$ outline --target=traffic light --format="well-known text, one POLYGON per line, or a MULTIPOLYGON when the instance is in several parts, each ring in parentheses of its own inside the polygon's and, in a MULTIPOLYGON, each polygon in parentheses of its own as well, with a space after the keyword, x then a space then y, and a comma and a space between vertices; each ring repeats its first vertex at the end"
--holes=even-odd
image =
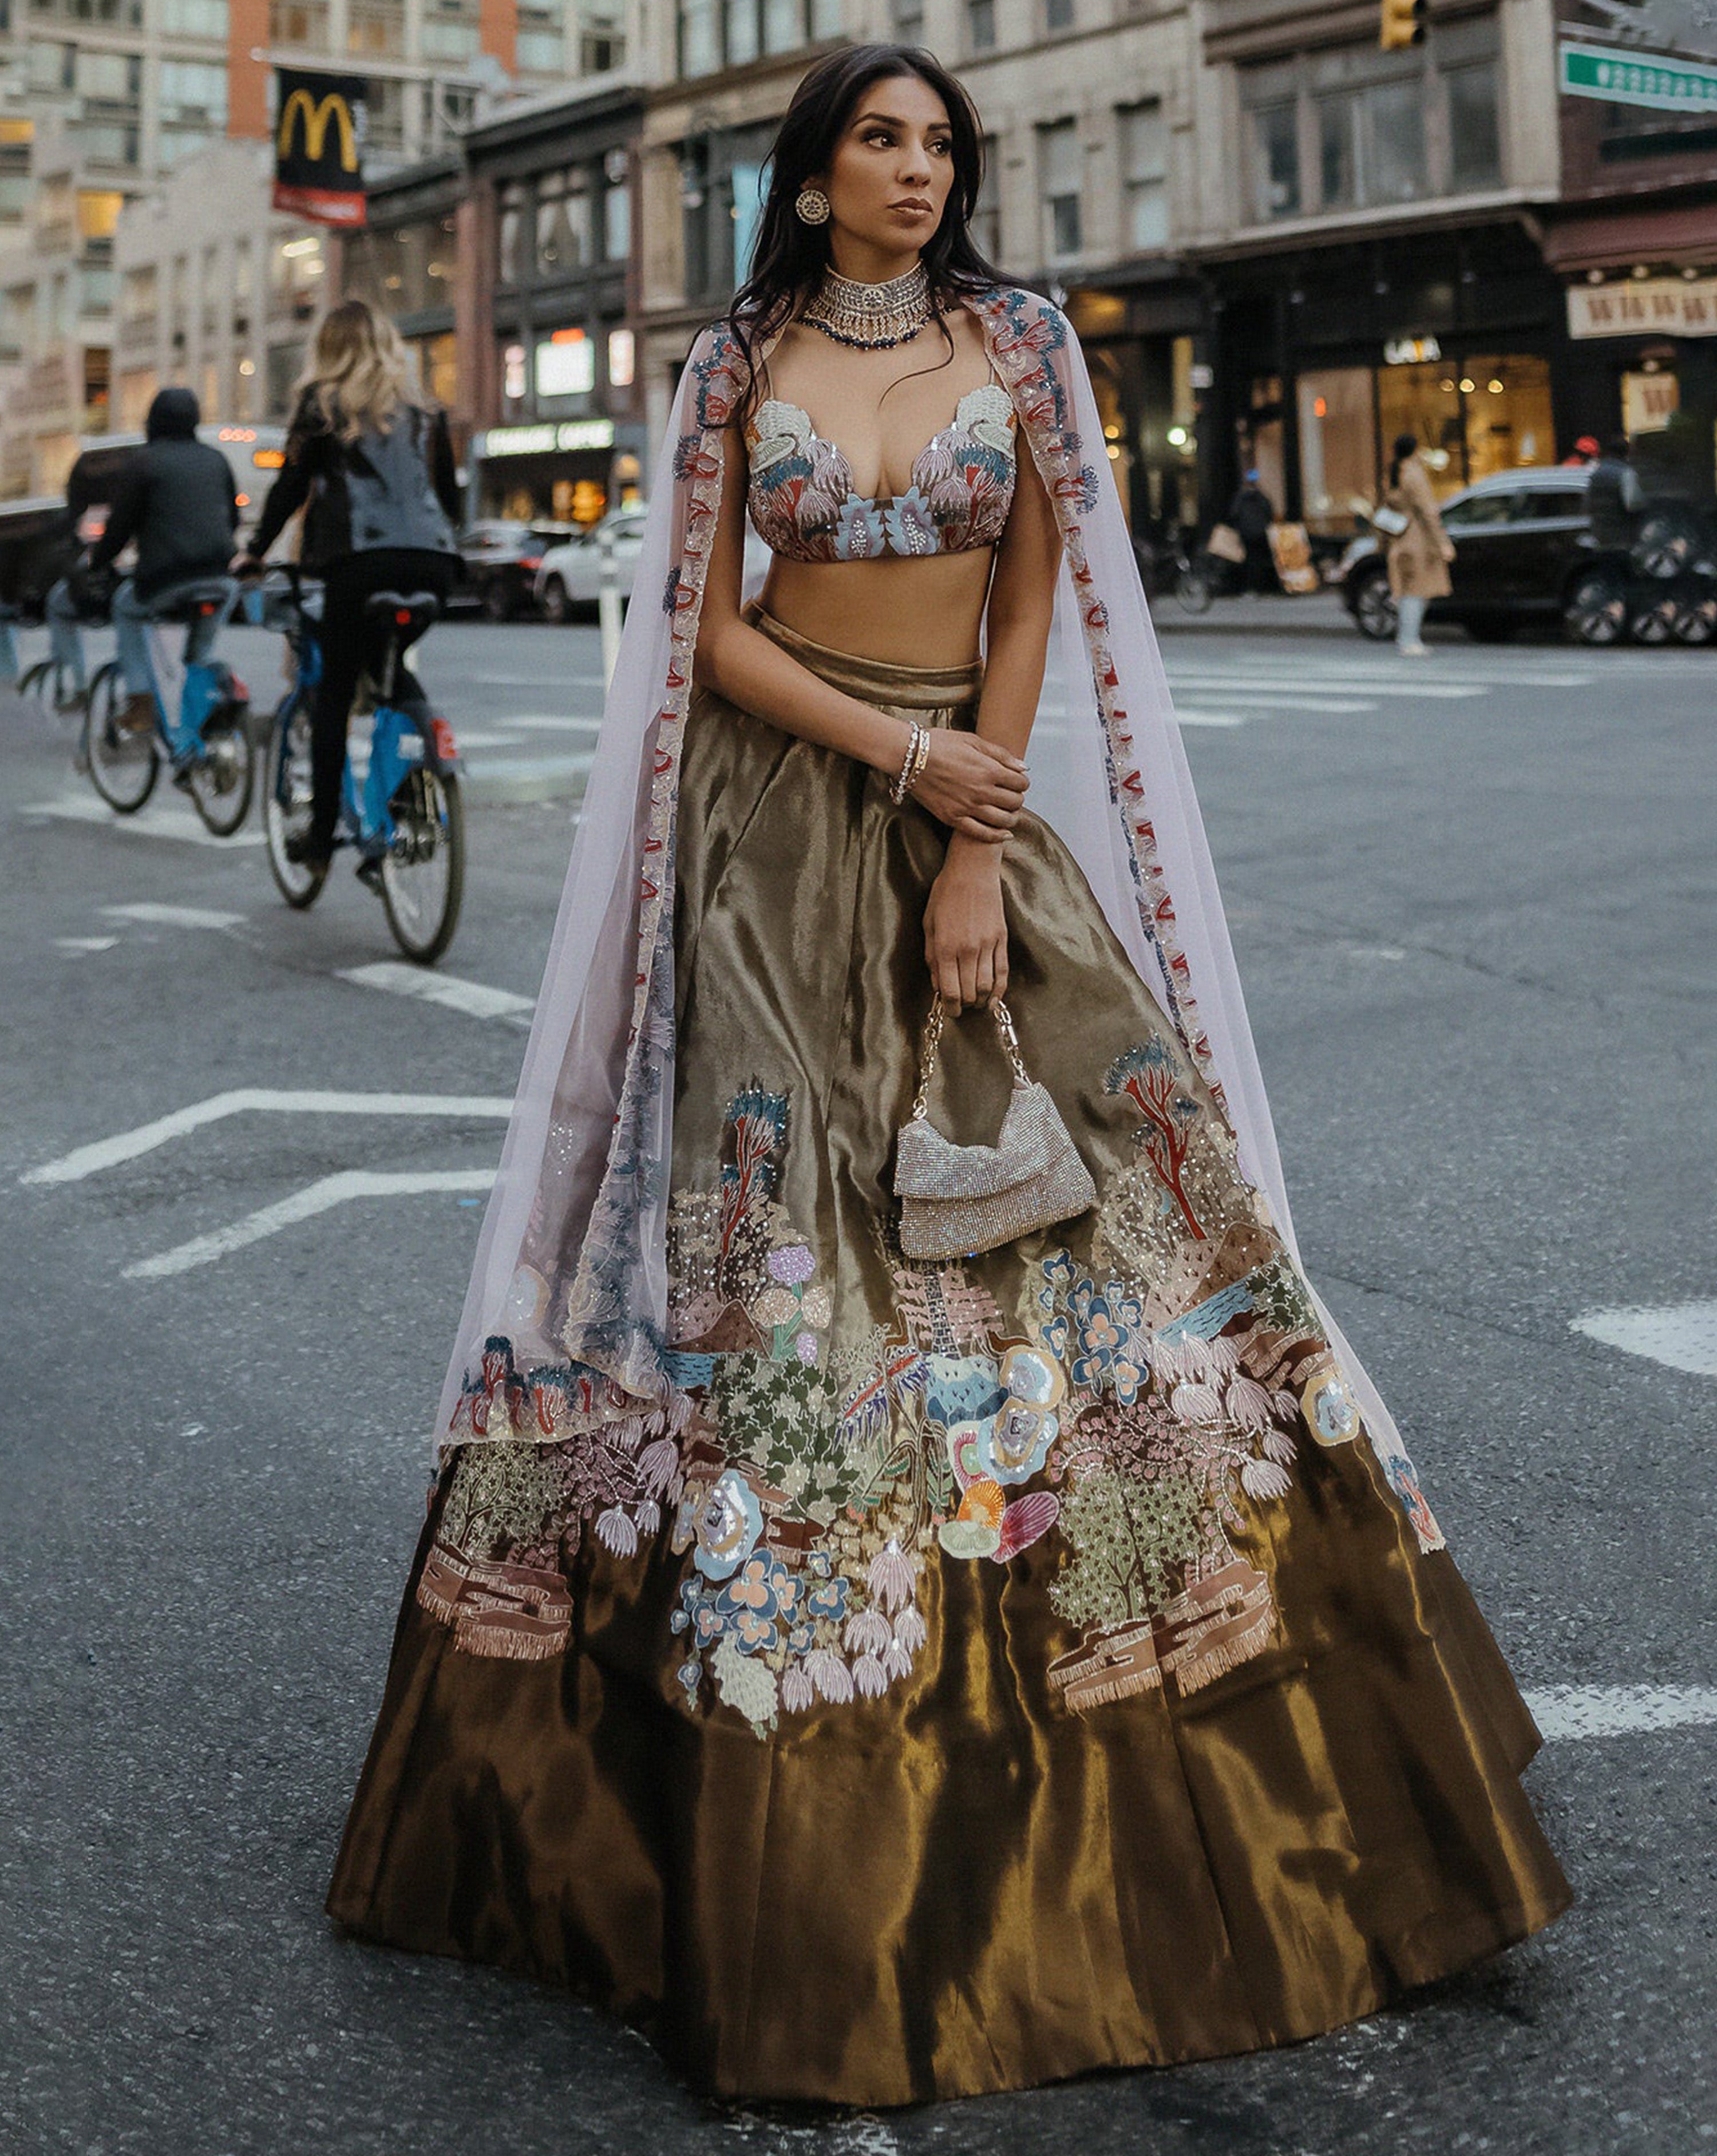
POLYGON ((1427 0, 1381 0, 1379 44, 1383 50, 1402 49, 1423 43, 1427 0))

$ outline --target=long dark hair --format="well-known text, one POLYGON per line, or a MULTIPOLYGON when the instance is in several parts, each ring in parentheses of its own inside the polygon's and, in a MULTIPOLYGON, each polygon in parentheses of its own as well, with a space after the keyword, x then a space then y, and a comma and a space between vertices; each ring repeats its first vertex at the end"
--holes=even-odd
POLYGON ((1392 461, 1389 469, 1389 486, 1392 488, 1398 486, 1402 465, 1420 448, 1417 438, 1411 434, 1402 433, 1397 435, 1393 444, 1392 461))
MULTIPOLYGON (((1002 282, 998 271, 981 254, 969 232, 985 170, 981 122, 968 95, 953 75, 922 47, 870 43, 838 50, 812 68, 799 83, 775 139, 769 162, 770 185, 757 230, 751 274, 735 295, 729 319, 752 377, 747 404, 756 393, 755 351, 788 320, 798 303, 816 285, 829 260, 829 225, 807 226, 796 213, 796 199, 812 175, 827 171, 857 101, 878 80, 908 75, 918 77, 941 99, 948 115, 956 177, 937 231, 920 251, 935 301, 942 306, 1002 282)), ((953 357, 953 340, 937 315, 937 326, 953 357)))

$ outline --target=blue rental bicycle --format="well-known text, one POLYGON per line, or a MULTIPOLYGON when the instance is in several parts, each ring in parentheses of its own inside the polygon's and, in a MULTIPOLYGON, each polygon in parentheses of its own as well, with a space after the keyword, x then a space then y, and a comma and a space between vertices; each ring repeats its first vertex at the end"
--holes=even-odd
MULTIPOLYGON (((466 841, 457 747, 449 722, 434 713, 401 658, 440 615, 440 603, 432 593, 385 593, 373 594, 366 605, 378 647, 354 709, 370 704, 367 755, 355 740, 348 756, 335 845, 356 848, 361 877, 381 895, 392 937, 407 957, 432 964, 452 942, 463 899, 466 841)), ((321 596, 292 564, 270 571, 251 599, 251 619, 286 636, 294 677, 274 716, 265 767, 264 822, 270 870, 284 899, 296 910, 312 906, 326 880, 327 863, 297 864, 287 858, 287 839, 308 828, 311 802, 311 711, 322 663, 318 633, 321 596)))
MULTIPOLYGON (((250 732, 248 689, 227 664, 213 657, 182 666, 172 664, 161 646, 158 626, 153 629, 156 677, 151 725, 135 731, 120 723, 128 700, 117 663, 109 660, 93 675, 85 702, 80 755, 99 796, 120 814, 135 814, 150 799, 164 760, 212 834, 226 838, 238 831, 249 811, 254 783, 255 753, 250 732)), ((236 579, 208 578, 181 588, 155 618, 157 626, 197 614, 215 619, 216 634, 229 622, 241 591, 236 579)))

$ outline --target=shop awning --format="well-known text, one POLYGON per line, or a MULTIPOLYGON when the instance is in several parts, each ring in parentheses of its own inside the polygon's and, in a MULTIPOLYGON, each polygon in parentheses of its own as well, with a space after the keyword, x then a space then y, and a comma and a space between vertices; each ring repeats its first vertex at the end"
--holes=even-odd
POLYGON ((1717 211, 1710 203, 1668 208, 1641 208, 1618 212, 1546 220, 1543 240, 1543 254, 1549 266, 1563 273, 1628 268, 1638 264, 1670 263, 1678 266, 1717 267, 1717 211))

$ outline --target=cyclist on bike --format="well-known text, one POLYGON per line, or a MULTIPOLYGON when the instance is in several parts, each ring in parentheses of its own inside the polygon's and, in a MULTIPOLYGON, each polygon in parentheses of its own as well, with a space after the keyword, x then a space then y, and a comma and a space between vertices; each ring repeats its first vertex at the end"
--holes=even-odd
POLYGON ((331 858, 339 814, 349 717, 359 675, 376 637, 366 618, 366 602, 375 592, 428 590, 445 603, 459 568, 453 535, 461 506, 444 415, 412 398, 407 349, 392 322, 361 299, 333 307, 319 326, 284 448, 284 459, 246 552, 233 559, 233 573, 254 572, 295 512, 307 503, 300 567, 324 578, 320 675, 312 714, 312 808, 309 826, 285 839, 286 856, 297 865, 321 865, 331 858))
MULTIPOLYGON (((89 559, 92 575, 106 569, 130 540, 137 542, 136 567, 115 593, 112 607, 117 659, 129 696, 118 722, 127 732, 147 732, 155 723, 155 684, 147 639, 148 626, 187 586, 225 574, 238 518, 233 470, 220 452, 195 439, 200 415, 197 398, 187 388, 159 391, 148 410, 146 446, 128 462, 115 481, 107 525, 89 559)), ((193 614, 187 628, 183 660, 187 666, 206 660, 218 627, 213 615, 193 614)))

